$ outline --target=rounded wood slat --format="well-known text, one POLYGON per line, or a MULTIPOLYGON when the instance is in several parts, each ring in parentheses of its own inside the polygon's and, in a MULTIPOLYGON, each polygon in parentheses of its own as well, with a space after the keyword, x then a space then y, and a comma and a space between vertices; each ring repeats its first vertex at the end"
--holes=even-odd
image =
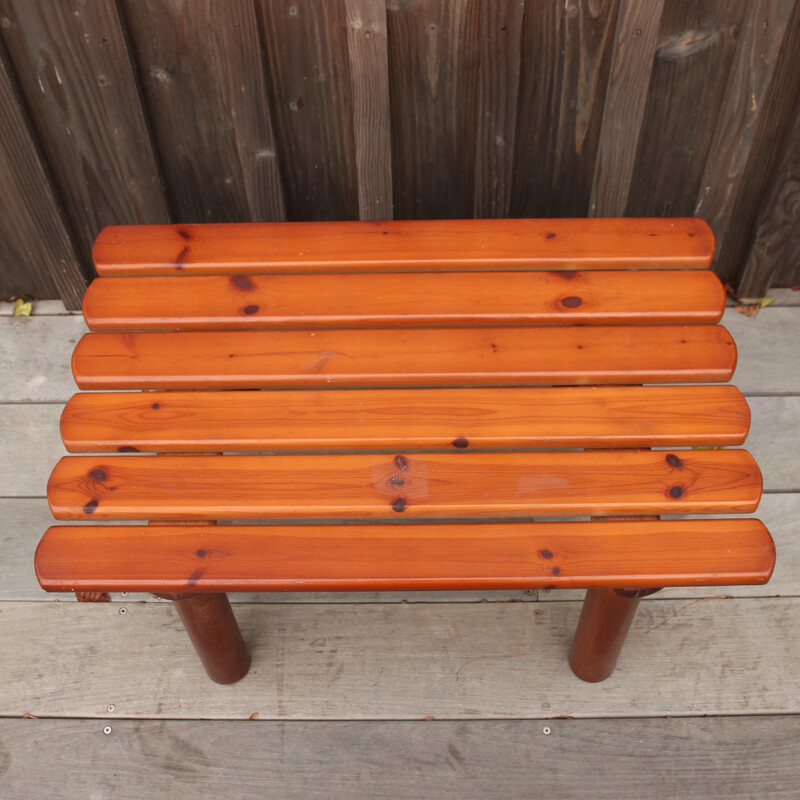
POLYGON ((194 330, 335 327, 453 326, 683 323, 708 324, 720 321, 725 305, 725 292, 718 277, 710 271, 629 271, 536 272, 300 275, 255 275, 124 278, 99 278, 91 284, 83 300, 84 315, 90 330, 194 330))
POLYGON ((165 274, 246 274, 252 272, 319 272, 531 269, 706 268, 712 263, 714 236, 706 222, 696 218, 627 218, 593 219, 521 219, 368 221, 107 226, 99 233, 92 252, 98 274, 110 276, 165 274))
POLYGON ((728 332, 720 326, 671 326, 664 325, 527 328, 396 329, 371 330, 368 336, 360 330, 191 332, 159 333, 96 333, 84 335, 74 351, 72 366, 77 385, 82 389, 179 388, 210 388, 507 385, 556 384, 628 384, 726 381, 732 376, 736 361, 736 348, 728 332))
POLYGON ((743 395, 733 386, 667 386, 659 387, 585 387, 434 389, 237 391, 213 392, 80 393, 70 398, 61 417, 61 434, 68 452, 314 451, 452 449, 463 450, 538 447, 630 447, 738 445, 744 442, 749 426, 750 413, 743 395))
POLYGON ((646 522, 562 522, 440 525, 234 526, 54 526, 47 531, 36 552, 37 579, 47 591, 154 591, 158 592, 309 591, 573 588, 597 586, 684 586, 765 583, 774 568, 774 543, 761 522, 753 518, 646 522))
POLYGON ((121 456, 65 457, 57 464, 48 484, 48 501, 56 519, 358 519, 471 518, 639 514, 744 513, 754 511, 761 495, 761 475, 753 458, 744 450, 694 451, 658 451, 401 454, 230 456, 121 456))

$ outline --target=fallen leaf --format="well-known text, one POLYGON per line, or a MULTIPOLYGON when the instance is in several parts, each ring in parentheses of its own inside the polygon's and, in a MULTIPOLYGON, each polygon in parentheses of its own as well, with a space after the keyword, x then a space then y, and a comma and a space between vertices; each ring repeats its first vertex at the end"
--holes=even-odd
POLYGON ((248 719, 249 720, 255 720, 259 719, 259 713, 257 712, 255 712, 249 716, 248 719))
POLYGON ((792 287, 791 288, 792 291, 800 291, 800 284, 799 284, 792 287))
POLYGON ((765 308, 773 304, 776 298, 772 297, 763 297, 758 300, 758 304, 759 308, 765 308))
POLYGON ((734 306, 735 311, 749 317, 753 317, 757 315, 759 310, 759 305, 758 301, 753 303, 739 304, 734 306))
POLYGON ((423 718, 425 722, 426 721, 434 721, 434 716, 427 716, 423 718))
POLYGON ((39 719, 39 717, 32 715, 28 713, 23 713, 22 718, 29 719, 39 719))
POLYGON ((24 301, 22 298, 18 298, 13 305, 12 316, 31 316, 32 312, 32 303, 24 301))

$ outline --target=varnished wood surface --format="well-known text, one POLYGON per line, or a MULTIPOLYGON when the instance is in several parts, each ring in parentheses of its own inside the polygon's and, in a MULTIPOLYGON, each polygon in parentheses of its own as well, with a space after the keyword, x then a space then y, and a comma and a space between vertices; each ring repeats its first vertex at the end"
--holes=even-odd
POLYGON ((74 350, 72 366, 77 385, 82 389, 177 388, 210 388, 505 385, 556 384, 629 384, 727 381, 732 375, 736 361, 736 347, 726 330, 719 326, 661 326, 555 327, 544 328, 374 329, 366 337, 361 330, 96 333, 85 335, 74 350))
POLYGON ((247 223, 220 225, 107 226, 97 237, 92 253, 100 276, 163 274, 279 272, 319 272, 493 269, 534 269, 705 268, 710 264, 714 248, 713 234, 701 219, 618 219, 576 219, 428 220, 375 222, 357 221, 300 223, 247 223))
POLYGON ((718 323, 725 307, 725 291, 717 276, 708 271, 656 271, 456 273, 223 276, 97 278, 83 298, 84 316, 91 330, 189 330, 193 329, 434 326, 699 323, 718 323))
POLYGON ((450 449, 471 450, 514 447, 642 447, 688 445, 734 445, 743 443, 748 430, 750 413, 743 395, 733 386, 630 387, 614 387, 356 390, 256 392, 243 391, 207 392, 78 393, 69 400, 61 416, 61 435, 70 452, 126 451, 175 452, 208 451, 238 451, 450 449))
POLYGON ((570 516, 582 515, 718 513, 755 511, 761 492, 761 475, 753 458, 744 450, 695 451, 664 451, 400 454, 232 456, 123 456, 65 457, 56 465, 48 484, 48 499, 56 519, 315 519, 384 518, 395 522, 414 518, 570 516))
POLYGON ((41 585, 48 591, 138 591, 162 592, 292 591, 450 589, 524 589, 597 586, 706 585, 767 582, 774 566, 774 543, 761 521, 750 519, 641 522, 497 524, 391 526, 382 525, 314 526, 55 526, 48 529, 36 553, 36 571, 41 585))

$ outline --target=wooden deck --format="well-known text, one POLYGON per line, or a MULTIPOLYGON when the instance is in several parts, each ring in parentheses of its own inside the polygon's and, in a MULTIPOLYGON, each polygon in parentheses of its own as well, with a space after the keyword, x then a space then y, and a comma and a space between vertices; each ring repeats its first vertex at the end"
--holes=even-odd
POLYGON ((68 595, 47 595, 37 586, 32 565, 34 546, 51 519, 44 496, 47 474, 63 450, 57 432, 62 405, 75 390, 68 355, 84 329, 81 317, 65 315, 57 304, 39 303, 34 318, 10 318, 0 305, 0 461, 3 481, 0 496, 0 796, 7 798, 168 798, 190 790, 193 797, 368 798, 615 798, 797 798, 800 776, 800 484, 800 293, 780 292, 778 302, 751 319, 727 310, 724 321, 740 347, 735 382, 749 398, 754 421, 747 444, 764 473, 765 493, 758 514, 772 531, 778 550, 777 570, 767 586, 667 590, 643 602, 616 673, 602 685, 585 684, 573 677, 565 659, 580 609, 581 592, 415 593, 232 596, 254 663, 249 676, 228 688, 208 681, 170 604, 147 596, 115 596, 112 603, 78 604, 68 595))

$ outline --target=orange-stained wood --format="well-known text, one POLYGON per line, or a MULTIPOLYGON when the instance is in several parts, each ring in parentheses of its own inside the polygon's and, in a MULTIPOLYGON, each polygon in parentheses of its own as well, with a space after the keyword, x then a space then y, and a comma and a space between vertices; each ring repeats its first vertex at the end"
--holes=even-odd
POLYGON ((743 396, 734 386, 718 386, 490 388, 458 389, 315 390, 198 392, 81 393, 70 398, 61 417, 61 433, 68 452, 98 452, 303 451, 454 449, 463 450, 536 447, 643 447, 689 445, 735 445, 743 443, 749 427, 749 409, 743 396))
POLYGON ((313 272, 531 269, 706 268, 712 263, 714 236, 706 222, 696 218, 625 218, 595 219, 520 219, 306 222, 110 226, 103 229, 94 243, 93 258, 100 276, 163 274, 245 274, 253 272, 313 272))
POLYGON ((710 271, 625 271, 375 274, 157 277, 141 278, 99 278, 91 284, 83 300, 84 315, 91 330, 174 330, 252 328, 448 326, 694 323, 718 323, 725 307, 725 292, 719 279, 710 271))
POLYGON ((662 451, 619 451, 480 453, 315 455, 175 456, 102 456, 61 458, 48 483, 49 505, 56 519, 350 519, 469 518, 635 514, 744 513, 754 511, 761 495, 761 475, 753 458, 744 450, 670 450, 662 451))
POLYGON ((736 348, 728 332, 720 326, 662 326, 555 327, 543 328, 381 329, 365 333, 360 330, 109 333, 85 334, 73 354, 73 373, 80 389, 317 387, 338 386, 419 386, 561 384, 625 384, 727 381, 732 375, 736 361, 736 348))
POLYGON ((548 522, 521 524, 278 526, 53 526, 46 532, 36 552, 36 571, 41 586, 48 591, 153 591, 157 592, 308 591, 570 588, 596 586, 678 586, 765 583, 771 575, 775 557, 773 541, 761 522, 752 518, 645 522, 548 522))

